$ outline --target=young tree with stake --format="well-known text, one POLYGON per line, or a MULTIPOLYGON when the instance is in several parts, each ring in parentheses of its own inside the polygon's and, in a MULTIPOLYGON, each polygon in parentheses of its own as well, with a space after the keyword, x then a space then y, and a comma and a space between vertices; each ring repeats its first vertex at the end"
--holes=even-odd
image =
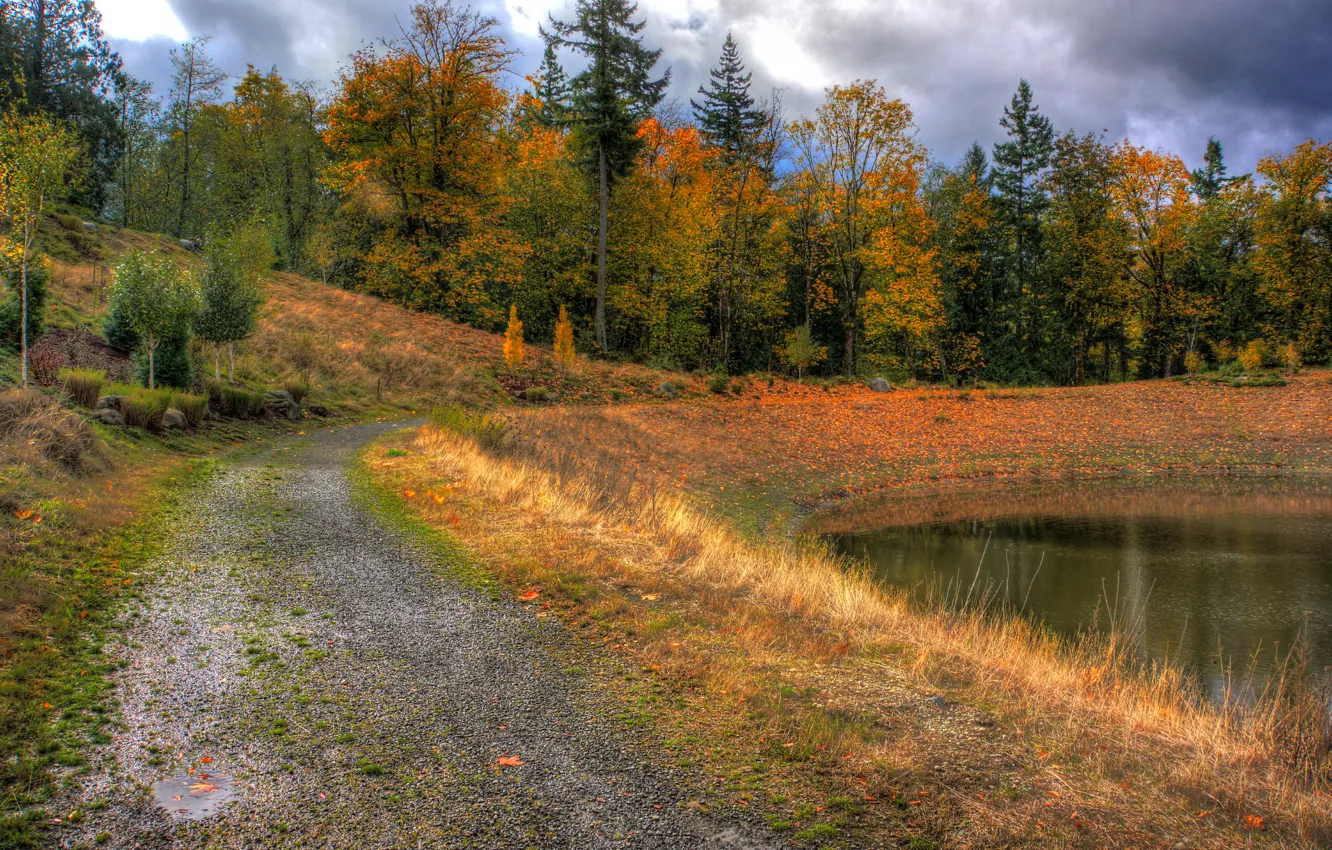
POLYGON ((150 253, 135 252, 127 256, 116 269, 111 294, 114 309, 124 315, 148 358, 148 383, 150 389, 156 388, 154 354, 162 342, 192 325, 200 310, 198 290, 192 277, 180 271, 169 258, 156 252, 150 253))
POLYGON ((15 111, 0 117, 0 213, 8 232, 6 250, 16 258, 20 269, 20 340, 22 385, 28 387, 29 355, 28 279, 38 227, 48 205, 68 189, 67 176, 80 155, 76 136, 41 113, 21 118, 15 111))

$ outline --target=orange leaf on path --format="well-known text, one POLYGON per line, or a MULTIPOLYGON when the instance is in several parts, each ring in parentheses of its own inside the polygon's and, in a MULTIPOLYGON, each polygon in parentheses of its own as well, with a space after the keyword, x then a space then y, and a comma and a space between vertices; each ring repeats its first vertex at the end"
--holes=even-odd
POLYGON ((535 589, 531 589, 523 593, 517 595, 517 598, 522 601, 530 601, 540 597, 540 591, 535 589))
POLYGON ((500 766, 505 766, 514 767, 521 766, 525 763, 516 755, 505 754, 497 758, 496 764, 500 766))

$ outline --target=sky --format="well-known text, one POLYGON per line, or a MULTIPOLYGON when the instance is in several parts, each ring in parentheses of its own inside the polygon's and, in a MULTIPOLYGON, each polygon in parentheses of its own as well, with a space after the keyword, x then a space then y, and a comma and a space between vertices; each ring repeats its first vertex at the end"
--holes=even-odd
MULTIPOLYGON (((670 97, 684 107, 714 64, 729 30, 754 76, 754 93, 763 96, 780 88, 788 119, 813 113, 827 86, 872 78, 912 106, 921 140, 937 160, 952 164, 974 140, 988 148, 1004 134, 998 122, 1021 77, 1030 80, 1038 104, 1059 131, 1091 132, 1180 155, 1196 166, 1211 135, 1223 141, 1232 173, 1249 172, 1261 156, 1287 151, 1305 138, 1332 139, 1332 3, 1327 0, 639 0, 646 44, 664 50, 659 67, 672 69, 670 97)), ((154 83, 159 95, 170 89, 169 49, 190 36, 211 35, 210 52, 224 70, 241 75, 249 63, 330 88, 351 53, 366 43, 397 34, 410 0, 96 0, 110 43, 120 52, 130 73, 154 83)), ((497 19, 509 45, 525 54, 514 63, 514 85, 540 61, 537 27, 549 14, 568 19, 574 0, 475 0, 473 6, 497 19)))

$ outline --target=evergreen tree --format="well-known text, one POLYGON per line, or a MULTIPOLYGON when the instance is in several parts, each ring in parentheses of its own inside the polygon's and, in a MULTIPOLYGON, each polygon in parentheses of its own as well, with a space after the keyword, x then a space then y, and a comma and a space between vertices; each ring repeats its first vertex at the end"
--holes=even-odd
POLYGON ((561 126, 568 122, 570 106, 570 86, 568 78, 559 60, 554 42, 547 41, 543 55, 543 60, 534 77, 533 96, 536 102, 529 105, 527 117, 538 125, 549 128, 561 126))
POLYGON ((1050 121, 1032 102, 1032 89, 1024 78, 999 123, 1008 131, 1009 141, 995 144, 993 178, 998 204, 1008 241, 1003 273, 995 299, 997 324, 987 336, 992 349, 985 359, 999 370, 998 379, 1026 381, 1033 379, 1028 362, 1035 333, 1031 287, 1040 258, 1040 222, 1049 202, 1039 180, 1049 165, 1054 151, 1054 135, 1050 121))
POLYGON ((595 314, 596 342, 603 352, 608 348, 606 325, 606 265, 609 197, 614 182, 629 171, 642 145, 637 135, 638 125, 661 102, 670 77, 669 70, 656 81, 649 77, 662 51, 645 49, 639 35, 646 24, 632 20, 638 5, 624 0, 578 0, 572 22, 560 22, 551 17, 552 33, 541 30, 542 39, 556 47, 566 47, 586 57, 587 67, 570 80, 570 119, 589 155, 586 163, 598 178, 599 200, 597 291, 595 314))
POLYGON ((698 93, 702 95, 702 102, 691 100, 694 116, 705 139, 711 144, 721 149, 729 161, 739 158, 758 138, 768 123, 768 116, 764 110, 754 108, 755 102, 749 93, 752 74, 747 72, 731 34, 727 33, 718 68, 711 69, 709 85, 699 87, 698 93))

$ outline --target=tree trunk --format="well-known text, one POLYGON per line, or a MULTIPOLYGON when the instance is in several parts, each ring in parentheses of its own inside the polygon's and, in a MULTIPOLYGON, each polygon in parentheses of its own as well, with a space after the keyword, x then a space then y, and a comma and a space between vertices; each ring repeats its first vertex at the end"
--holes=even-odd
POLYGON ((845 329, 844 368, 847 377, 855 377, 855 353, 854 348, 856 331, 854 318, 847 322, 845 329))
POLYGON ((606 322, 606 308, 607 282, 606 278, 609 184, 605 151, 599 148, 599 220, 597 286, 597 298, 595 310, 595 329, 596 341, 603 354, 608 350, 606 322))
POLYGON ((149 389, 155 389, 155 366, 154 359, 155 345, 147 345, 146 347, 149 359, 149 389))
POLYGON ((220 380, 220 358, 221 344, 215 344, 214 347, 215 371, 215 380, 220 380))
POLYGON ((22 385, 26 390, 29 384, 28 327, 28 319, 27 252, 25 248, 21 264, 21 290, 20 294, 21 308, 21 361, 22 385))
POLYGON ((229 357, 229 382, 234 385, 235 381, 234 376, 234 342, 228 342, 227 345, 229 357))

